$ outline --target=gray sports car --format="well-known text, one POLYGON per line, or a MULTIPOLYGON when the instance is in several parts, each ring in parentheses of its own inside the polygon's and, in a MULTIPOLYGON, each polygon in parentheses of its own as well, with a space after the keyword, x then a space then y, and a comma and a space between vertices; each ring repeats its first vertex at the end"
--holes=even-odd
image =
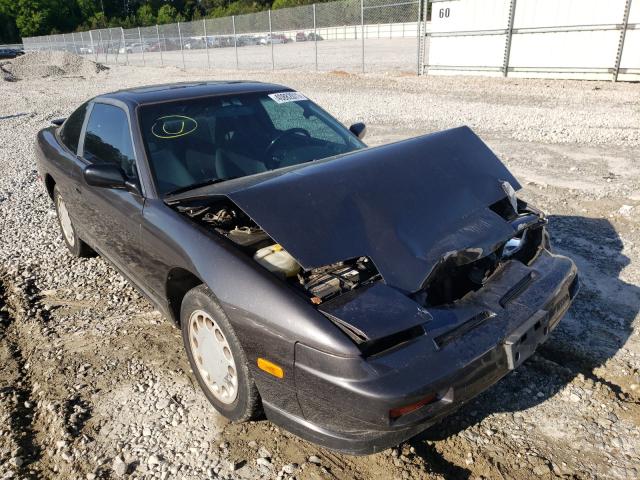
POLYGON ((430 426, 519 366, 551 334, 579 289, 576 268, 571 259, 551 253, 544 215, 515 195, 521 185, 473 131, 463 127, 372 148, 362 142, 366 126, 357 123, 348 129, 302 94, 279 85, 250 82, 205 82, 136 88, 97 96, 37 135, 37 168, 57 211, 64 241, 75 257, 98 252, 126 276, 160 311, 180 325, 188 358, 204 394, 220 414, 239 422, 261 415, 308 440, 355 455, 376 452, 403 441, 430 426))

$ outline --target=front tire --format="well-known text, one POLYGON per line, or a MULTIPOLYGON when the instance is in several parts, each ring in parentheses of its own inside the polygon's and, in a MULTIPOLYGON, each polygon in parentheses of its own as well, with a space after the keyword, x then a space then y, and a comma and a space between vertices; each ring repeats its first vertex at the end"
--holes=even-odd
POLYGON ((79 238, 74 227, 65 202, 61 195, 56 185, 53 191, 53 199, 62 236, 66 246, 70 253, 76 257, 89 257, 94 255, 93 250, 83 241, 79 238))
POLYGON ((250 373, 246 356, 226 315, 209 289, 204 285, 200 285, 187 292, 182 302, 180 318, 183 341, 192 370, 203 392, 214 408, 231 421, 242 422, 257 418, 261 411, 260 396, 250 373))

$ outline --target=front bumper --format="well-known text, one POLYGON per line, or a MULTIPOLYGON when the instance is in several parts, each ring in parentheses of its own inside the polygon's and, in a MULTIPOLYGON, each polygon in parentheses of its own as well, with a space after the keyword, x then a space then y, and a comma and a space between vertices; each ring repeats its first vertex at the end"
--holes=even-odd
POLYGON ((525 360, 545 341, 569 307, 578 290, 577 268, 570 259, 552 254, 544 250, 529 267, 517 261, 509 262, 480 290, 466 296, 452 308, 429 309, 435 319, 424 325, 426 334, 389 351, 367 358, 342 358, 329 355, 301 344, 296 344, 295 381, 302 419, 265 401, 264 406, 268 418, 303 438, 332 449, 352 454, 367 454, 381 451, 408 439, 432 425, 495 383, 525 360), (397 419, 390 418, 389 409, 413 403, 432 393, 437 393, 437 400, 397 419), (469 329, 469 319, 482 318, 469 329))

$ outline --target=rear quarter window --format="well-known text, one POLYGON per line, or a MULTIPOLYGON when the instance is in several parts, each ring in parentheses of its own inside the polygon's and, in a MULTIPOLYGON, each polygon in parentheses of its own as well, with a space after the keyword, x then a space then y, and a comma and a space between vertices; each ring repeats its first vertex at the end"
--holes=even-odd
POLYGON ((65 146, 74 153, 77 153, 80 136, 87 108, 88 102, 82 105, 71 114, 64 123, 60 131, 60 139, 65 146))

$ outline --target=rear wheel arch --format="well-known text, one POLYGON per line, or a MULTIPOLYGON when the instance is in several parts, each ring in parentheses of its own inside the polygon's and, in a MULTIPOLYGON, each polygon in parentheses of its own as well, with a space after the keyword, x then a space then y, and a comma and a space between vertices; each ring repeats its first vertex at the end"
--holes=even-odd
POLYGON ((64 242, 71 255, 78 258, 90 257, 95 256, 95 251, 79 237, 68 211, 64 199, 61 195, 57 186, 53 183, 51 187, 51 195, 62 236, 64 242))
POLYGON ((44 177, 44 181, 45 187, 50 198, 51 199, 53 200, 54 194, 54 190, 56 183, 52 176, 51 175, 47 173, 44 177))
POLYGON ((195 287, 204 283, 200 278, 188 270, 179 267, 175 267, 168 273, 166 281, 166 295, 169 311, 173 320, 176 324, 180 324, 180 316, 181 306, 186 293, 195 287))

